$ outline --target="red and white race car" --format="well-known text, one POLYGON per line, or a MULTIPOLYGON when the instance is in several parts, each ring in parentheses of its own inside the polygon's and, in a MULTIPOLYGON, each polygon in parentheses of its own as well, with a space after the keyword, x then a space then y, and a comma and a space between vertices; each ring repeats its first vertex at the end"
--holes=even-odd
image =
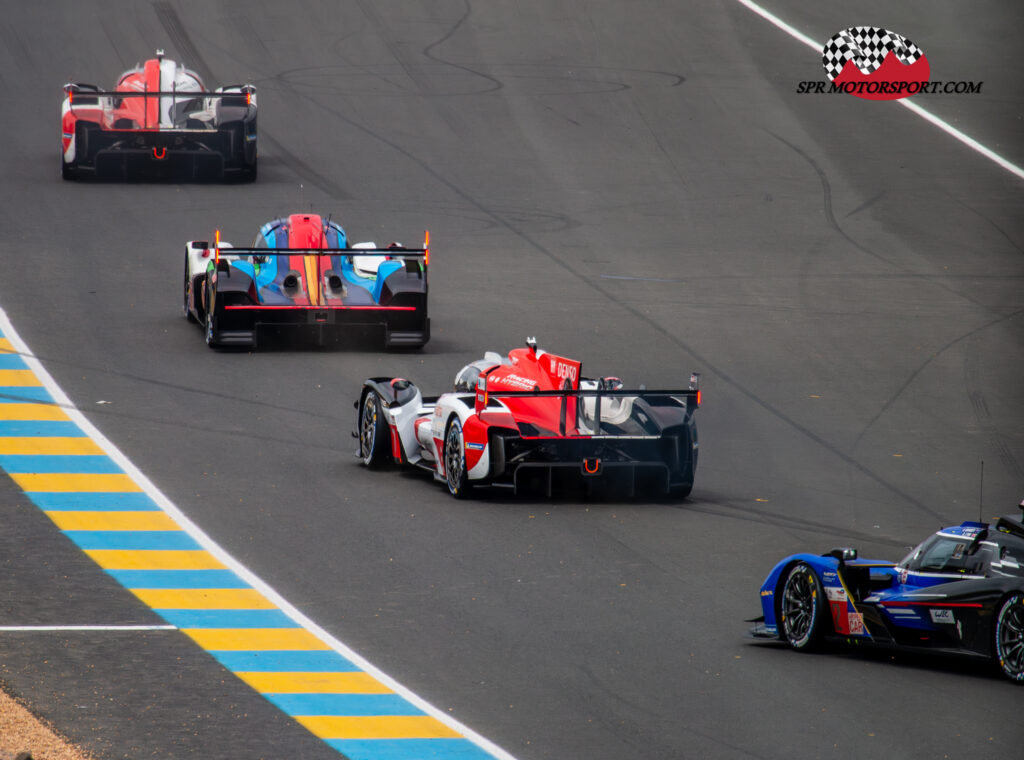
POLYGON ((113 91, 104 91, 92 84, 66 83, 62 112, 62 177, 66 180, 89 174, 126 178, 138 175, 195 179, 233 176, 246 181, 255 180, 257 173, 257 115, 256 88, 249 84, 222 87, 209 93, 197 73, 166 57, 158 50, 155 57, 120 75, 113 91))
POLYGON ((454 497, 463 499, 475 484, 552 494, 583 489, 621 490, 631 496, 638 491, 687 497, 692 488, 699 453, 694 413, 700 404, 699 374, 691 374, 688 389, 676 390, 625 389, 618 378, 584 379, 580 362, 545 352, 530 338, 525 348, 512 349, 505 358, 491 351, 457 373, 453 391, 432 398, 423 396, 414 384, 402 378, 377 377, 366 380, 356 404, 360 460, 371 469, 391 462, 423 468, 445 483, 454 497))

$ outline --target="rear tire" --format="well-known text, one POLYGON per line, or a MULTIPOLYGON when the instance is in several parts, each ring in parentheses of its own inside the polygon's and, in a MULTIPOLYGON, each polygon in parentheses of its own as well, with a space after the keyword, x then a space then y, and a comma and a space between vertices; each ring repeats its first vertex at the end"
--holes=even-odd
POLYGON ((183 291, 183 310, 186 320, 191 323, 196 323, 197 321, 190 308, 190 294, 191 286, 189 274, 189 262, 188 255, 186 252, 185 261, 183 291))
POLYGON ((359 430, 360 450, 359 455, 364 465, 372 470, 380 467, 387 462, 388 456, 387 446, 388 430, 383 414, 379 396, 376 391, 370 390, 363 397, 359 418, 359 430))
POLYGON ((245 168, 242 173, 242 182, 255 182, 258 176, 258 164, 257 159, 254 159, 252 163, 245 168))
POLYGON ((216 348, 218 344, 216 337, 216 328, 214 315, 213 294, 208 286, 206 290, 207 296, 206 301, 207 307, 205 315, 205 338, 207 345, 211 348, 216 348))
POLYGON ((780 632, 793 649, 799 651, 812 651, 820 645, 823 634, 825 613, 827 608, 821 583, 813 569, 805 563, 798 563, 789 570, 783 585, 780 604, 780 632))
POLYGON ((467 497, 470 489, 466 467, 464 439, 460 421, 457 417, 453 417, 448 424, 445 435, 443 452, 446 480, 450 494, 457 499, 463 499, 467 497))
POLYGON ((1003 674, 1012 681, 1024 684, 1024 594, 1017 592, 1006 599, 999 609, 995 624, 995 659, 1003 674))

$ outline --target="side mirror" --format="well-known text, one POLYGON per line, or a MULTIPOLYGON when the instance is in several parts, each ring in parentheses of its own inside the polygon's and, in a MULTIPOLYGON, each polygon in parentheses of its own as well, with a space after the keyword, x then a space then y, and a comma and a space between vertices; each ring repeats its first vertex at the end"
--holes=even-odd
POLYGON ((486 385, 486 378, 482 376, 477 378, 476 383, 475 401, 474 408, 476 414, 478 414, 485 409, 488 403, 488 397, 486 385))
POLYGON ((841 562, 852 560, 856 560, 858 556, 857 550, 855 548, 845 547, 834 548, 824 555, 822 556, 830 556, 841 562))

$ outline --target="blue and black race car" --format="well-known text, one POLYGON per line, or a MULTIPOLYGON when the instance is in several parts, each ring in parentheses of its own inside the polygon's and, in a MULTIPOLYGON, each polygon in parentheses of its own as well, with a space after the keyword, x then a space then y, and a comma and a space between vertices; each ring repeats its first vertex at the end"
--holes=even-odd
POLYGON ((751 632, 757 638, 781 639, 800 652, 814 649, 827 640, 947 654, 965 655, 994 661, 1009 680, 1024 684, 1024 523, 1005 515, 992 524, 969 522, 940 530, 925 540, 899 563, 858 558, 855 548, 838 548, 823 555, 799 554, 785 558, 774 567, 759 590, 764 615, 750 622, 758 623, 751 632))

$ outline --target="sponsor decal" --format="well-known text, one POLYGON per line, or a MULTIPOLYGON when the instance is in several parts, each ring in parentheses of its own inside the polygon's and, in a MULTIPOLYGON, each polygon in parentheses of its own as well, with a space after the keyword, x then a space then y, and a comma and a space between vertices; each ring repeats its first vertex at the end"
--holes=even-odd
POLYGON ((500 378, 495 378, 504 384, 520 390, 533 390, 536 384, 533 380, 512 373, 510 373, 500 378))
POLYGON ((898 580, 901 585, 907 583, 908 576, 909 572, 906 568, 901 568, 898 573, 898 580))
POLYGON ((930 612, 931 619, 933 623, 942 624, 952 624, 956 623, 952 609, 931 609, 930 612))
POLYGON ((864 635, 864 626, 863 617, 860 613, 854 612, 850 612, 848 615, 848 621, 849 633, 852 635, 864 635))
POLYGON ((485 447, 485 444, 481 443, 470 442, 466 442, 465 447, 466 449, 482 451, 485 447))
POLYGON ((568 379, 574 382, 577 380, 578 372, 577 367, 558 360, 555 368, 556 374, 559 378, 568 379))
POLYGON ((838 32, 831 37, 822 48, 822 62, 828 81, 804 81, 799 83, 796 90, 797 94, 845 94, 868 100, 893 100, 905 98, 919 93, 936 94, 980 94, 984 82, 962 81, 934 81, 930 79, 931 70, 930 63, 922 48, 901 34, 881 27, 867 26, 853 26, 838 32))
POLYGON ((845 589, 840 587, 826 587, 825 589, 827 598, 829 601, 842 602, 847 602, 847 594, 845 589))
POLYGON ((766 597, 773 596, 773 591, 771 590, 763 590, 759 593, 762 597, 766 597))

